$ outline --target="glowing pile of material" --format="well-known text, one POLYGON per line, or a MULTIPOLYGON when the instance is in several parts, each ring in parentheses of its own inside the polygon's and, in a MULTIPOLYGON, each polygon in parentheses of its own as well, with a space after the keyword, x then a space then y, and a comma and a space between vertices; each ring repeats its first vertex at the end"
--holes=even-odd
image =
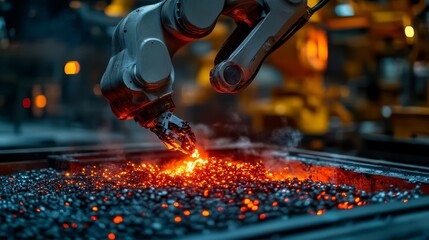
MULTIPOLYGON (((227 160, 212 157, 206 159, 200 158, 197 151, 191 158, 161 166, 144 162, 139 164, 129 162, 122 166, 113 165, 110 167, 105 167, 89 166, 84 168, 76 175, 82 177, 90 179, 97 189, 109 186, 113 188, 124 187, 129 187, 133 188, 138 187, 175 187, 210 187, 214 186, 227 188, 239 182, 243 183, 247 183, 255 181, 267 181, 274 180, 274 174, 268 171, 261 161, 255 163, 251 163, 227 160)), ((80 181, 76 181, 76 178, 70 178, 67 183, 82 186, 80 181)), ((68 172, 65 176, 72 176, 68 172)))
POLYGON ((287 172, 270 172, 261 162, 249 163, 212 157, 205 159, 196 157, 164 165, 158 165, 147 163, 129 163, 98 166, 88 166, 75 173, 59 173, 53 169, 38 170, 0 177, 0 223, 0 238, 11 236, 19 238, 59 238, 63 236, 100 239, 105 238, 175 238, 192 234, 223 230, 230 230, 240 226, 278 218, 306 214, 320 215, 331 209, 348 209, 367 204, 388 202, 394 200, 406 202, 422 195, 418 188, 411 191, 403 191, 393 187, 385 191, 370 193, 359 190, 352 186, 318 182, 307 179, 287 178, 287 172))

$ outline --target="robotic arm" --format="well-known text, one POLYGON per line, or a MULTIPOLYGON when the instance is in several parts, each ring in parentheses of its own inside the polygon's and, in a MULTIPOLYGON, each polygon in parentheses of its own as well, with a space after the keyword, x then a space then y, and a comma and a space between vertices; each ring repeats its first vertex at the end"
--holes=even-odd
POLYGON ((175 107, 172 98, 172 87, 174 80, 174 71, 171 60, 176 51, 188 43, 195 41, 211 33, 220 15, 227 15, 235 20, 237 27, 227 40, 215 59, 215 65, 211 72, 211 85, 217 91, 223 93, 237 93, 249 85, 255 76, 265 58, 281 45, 306 23, 313 13, 330 0, 321 0, 316 6, 309 8, 305 0, 162 0, 155 4, 143 6, 133 11, 118 24, 113 35, 113 54, 101 81, 102 94, 107 98, 115 115, 122 120, 134 119, 142 126, 149 129, 156 134, 167 147, 172 150, 179 150, 187 154, 192 153, 195 147, 196 138, 187 122, 172 114, 175 107))

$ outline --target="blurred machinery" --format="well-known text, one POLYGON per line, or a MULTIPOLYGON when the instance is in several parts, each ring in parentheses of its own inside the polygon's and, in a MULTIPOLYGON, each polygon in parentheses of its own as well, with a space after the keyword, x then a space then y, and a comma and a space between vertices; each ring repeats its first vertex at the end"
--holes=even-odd
MULTIPOLYGON (((212 66, 215 53, 232 29, 232 23, 223 18, 206 41, 195 43, 177 53, 173 63, 176 69, 176 103, 181 115, 195 123, 205 123, 211 125, 221 121, 221 129, 226 129, 224 121, 233 121, 230 134, 254 136, 264 135, 270 137, 271 132, 280 128, 291 127, 299 129, 306 137, 316 137, 317 141, 309 147, 325 150, 349 142, 348 148, 350 153, 373 151, 378 153, 370 157, 384 157, 378 146, 389 149, 392 142, 407 142, 409 146, 420 145, 427 140, 427 109, 429 105, 429 73, 428 0, 380 1, 333 0, 313 17, 312 21, 266 61, 254 83, 239 96, 221 95, 209 88, 209 70, 212 66)), ((114 118, 101 96, 99 81, 110 52, 110 41, 114 27, 123 16, 133 9, 144 4, 154 3, 158 0, 69 0, 61 2, 49 0, 41 0, 36 3, 28 0, 0 1, 0 121, 14 124, 14 133, 22 132, 22 125, 31 122, 48 122, 53 126, 82 126, 91 129, 108 128, 112 131, 125 129, 114 118)))
MULTIPOLYGON (((415 128, 421 126, 419 137, 424 136, 427 120, 423 119, 420 125, 403 123, 395 120, 398 116, 413 112, 409 117, 413 118, 418 110, 419 119, 425 114, 428 103, 428 45, 427 1, 330 1, 325 10, 315 15, 311 23, 306 26, 287 43, 268 59, 268 64, 275 67, 281 74, 283 84, 272 85, 269 97, 259 97, 264 88, 264 81, 268 81, 265 74, 259 82, 257 77, 255 83, 237 99, 227 100, 233 105, 236 100, 240 110, 249 115, 253 132, 269 132, 277 128, 292 127, 297 128, 307 136, 319 136, 325 141, 327 135, 335 135, 335 143, 347 141, 351 134, 337 134, 342 131, 357 132, 363 135, 367 133, 381 133, 397 137, 408 128, 415 128), (419 108, 407 108, 407 106, 419 106, 419 108), (393 113, 386 117, 386 111, 393 113), (399 108, 390 106, 403 106, 399 108)), ((182 90, 183 103, 189 106, 209 104, 214 96, 208 88, 208 73, 220 41, 228 34, 228 23, 217 27, 217 34, 207 39, 214 51, 199 59, 200 69, 197 75, 197 87, 187 83, 182 90)), ((316 140, 311 147, 321 149, 324 144, 316 140)))

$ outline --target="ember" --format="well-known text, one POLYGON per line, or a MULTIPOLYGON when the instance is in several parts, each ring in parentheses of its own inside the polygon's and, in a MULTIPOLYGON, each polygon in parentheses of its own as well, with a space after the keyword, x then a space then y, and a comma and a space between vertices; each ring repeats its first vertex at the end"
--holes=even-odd
POLYGON ((0 223, 0 238, 14 235, 18 238, 33 238, 37 237, 56 238, 60 236, 119 239, 127 237, 141 238, 156 237, 171 238, 210 231, 232 229, 244 225, 281 217, 291 217, 303 214, 322 215, 331 209, 347 209, 375 203, 383 203, 395 200, 405 203, 422 195, 418 185, 413 191, 404 191, 394 187, 379 192, 369 193, 348 185, 339 185, 289 177, 287 170, 275 172, 268 170, 262 162, 251 163, 213 157, 201 158, 196 154, 191 158, 163 165, 130 162, 122 164, 99 166, 87 166, 76 173, 59 173, 53 169, 38 170, 0 177, 0 223))

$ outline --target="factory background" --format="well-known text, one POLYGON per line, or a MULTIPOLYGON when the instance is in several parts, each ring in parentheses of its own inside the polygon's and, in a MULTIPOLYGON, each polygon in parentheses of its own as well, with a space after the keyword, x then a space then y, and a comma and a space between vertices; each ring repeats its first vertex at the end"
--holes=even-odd
MULTIPOLYGON (((225 137, 237 140, 244 138, 249 140, 378 158, 397 160, 413 155, 413 161, 419 161, 427 153, 429 125, 429 3, 424 0, 395 1, 391 0, 370 0, 364 1, 334 0, 313 16, 309 23, 282 47, 267 59, 253 83, 241 93, 234 95, 219 94, 212 90, 209 81, 209 74, 215 54, 235 26, 230 20, 221 18, 211 35, 182 49, 173 59, 176 75, 174 93, 177 115, 191 122, 201 141, 225 137)), ((158 1, 132 0, 116 0, 108 1, 0 0, 0 149, 6 149, 104 144, 102 143, 157 141, 156 137, 132 121, 118 121, 101 93, 99 82, 110 58, 112 34, 119 20, 134 8, 158 1)))

